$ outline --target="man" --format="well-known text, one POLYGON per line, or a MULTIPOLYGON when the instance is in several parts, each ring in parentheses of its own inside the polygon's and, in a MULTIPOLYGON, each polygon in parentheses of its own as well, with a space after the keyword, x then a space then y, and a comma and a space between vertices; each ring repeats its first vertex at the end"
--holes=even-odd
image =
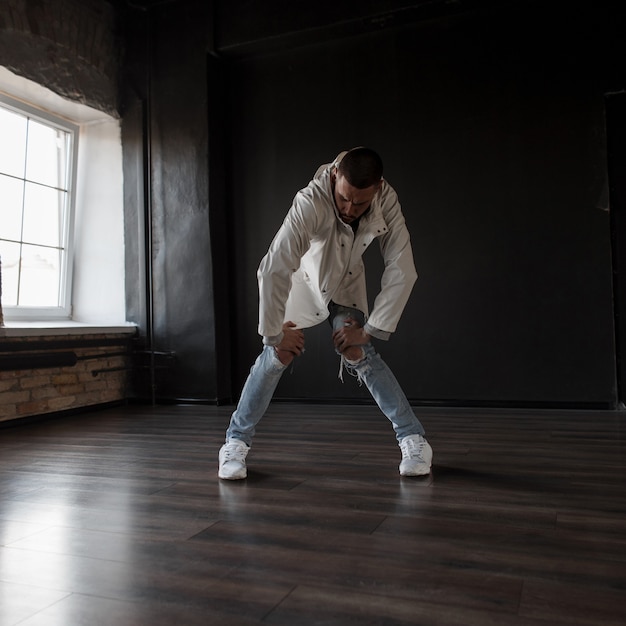
POLYGON ((332 339, 336 350, 341 356, 341 366, 365 384, 382 411, 392 423, 402 454, 399 470, 402 476, 427 475, 431 469, 432 449, 424 437, 424 429, 411 408, 395 377, 373 347, 371 337, 386 341, 395 330, 417 277, 409 236, 396 193, 383 178, 383 166, 379 155, 371 149, 360 147, 340 154, 332 164, 320 167, 307 187, 298 192, 288 213, 258 269, 259 295, 259 333, 263 338, 264 348, 251 369, 226 434, 226 442, 220 450, 218 476, 222 479, 235 480, 247 477, 246 459, 257 424, 267 409, 283 372, 293 360, 304 352, 305 342, 303 330, 329 319, 333 329, 332 339), (362 254, 374 240, 379 240, 385 266, 380 290, 369 316, 362 254))

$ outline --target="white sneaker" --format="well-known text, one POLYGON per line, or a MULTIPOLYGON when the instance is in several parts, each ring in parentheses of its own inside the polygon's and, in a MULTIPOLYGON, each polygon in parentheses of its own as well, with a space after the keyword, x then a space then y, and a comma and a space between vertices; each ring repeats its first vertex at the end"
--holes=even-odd
POLYGON ((227 480, 237 480, 247 478, 247 472, 245 460, 250 447, 241 440, 231 438, 222 446, 219 452, 219 467, 218 474, 219 478, 227 480))
POLYGON ((422 435, 411 435, 402 439, 399 444, 402 454, 402 460, 399 467, 400 476, 417 476, 426 475, 430 473, 433 454, 431 447, 422 435))

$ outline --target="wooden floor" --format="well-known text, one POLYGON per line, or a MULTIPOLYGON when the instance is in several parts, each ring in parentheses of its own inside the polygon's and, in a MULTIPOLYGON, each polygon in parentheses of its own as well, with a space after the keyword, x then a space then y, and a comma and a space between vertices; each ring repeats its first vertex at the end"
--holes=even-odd
POLYGON ((400 478, 397 469, 400 455, 390 426, 375 407, 276 404, 263 421, 248 458, 249 479, 238 482, 219 482, 215 462, 232 407, 133 407, 107 410, 0 430, 0 626, 215 625, 279 624, 288 626, 329 625, 626 625, 626 414, 611 412, 528 412, 441 410, 419 411, 435 453, 433 473, 429 478, 400 478))

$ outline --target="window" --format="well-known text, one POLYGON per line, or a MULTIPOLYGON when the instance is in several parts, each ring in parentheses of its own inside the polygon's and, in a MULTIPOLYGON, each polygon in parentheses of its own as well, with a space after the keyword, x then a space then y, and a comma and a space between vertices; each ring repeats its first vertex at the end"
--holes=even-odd
MULTIPOLYGON (((27 183, 37 184, 50 195, 50 187, 56 192, 53 210, 54 225, 49 227, 59 241, 30 241, 25 237, 8 237, 9 219, 8 197, 3 188, 0 192, 0 253, 3 265, 2 301, 5 325, 15 327, 66 327, 73 325, 92 325, 114 327, 126 324, 124 223, 121 124, 118 117, 65 98, 38 84, 14 73, 0 65, 0 111, 13 114, 8 134, 4 123, 0 129, 0 178, 4 181, 17 179, 25 191, 27 183), (28 143, 23 144, 22 171, 19 175, 9 169, 18 163, 17 150, 7 139, 24 120, 61 133, 54 141, 56 184, 32 178, 25 168, 28 143), (16 266, 9 268, 4 247, 10 243, 19 246, 32 244, 49 254, 51 249, 56 251, 41 270, 38 280, 37 295, 41 299, 48 290, 56 300, 49 306, 18 301, 17 280, 24 281, 24 275, 18 277, 16 266), (71 134, 64 159, 58 150, 67 134, 71 134), (54 281, 40 279, 44 269, 50 270, 52 264, 54 281)), ((27 198, 23 194, 20 212, 28 209, 27 198)))
POLYGON ((2 265, 2 302, 5 313, 13 313, 25 318, 34 317, 41 318, 50 317, 69 318, 71 313, 72 232, 74 208, 75 175, 77 158, 78 126, 0 94, 0 230, 0 261, 2 265))

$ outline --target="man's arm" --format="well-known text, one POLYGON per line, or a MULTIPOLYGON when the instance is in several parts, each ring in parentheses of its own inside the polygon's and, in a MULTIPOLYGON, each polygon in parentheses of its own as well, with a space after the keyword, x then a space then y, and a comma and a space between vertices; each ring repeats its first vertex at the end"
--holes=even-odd
POLYGON ((291 287, 291 275, 299 268, 301 258, 309 248, 315 224, 314 208, 301 191, 296 197, 283 223, 273 240, 267 253, 261 262, 257 274, 259 289, 259 334, 263 336, 265 345, 277 345, 282 341, 284 334, 283 324, 286 304, 291 287))
POLYGON ((385 340, 394 332, 407 302, 417 277, 410 238, 397 196, 394 190, 388 184, 384 187, 382 200, 383 204, 383 215, 389 230, 379 239, 385 267, 381 280, 381 290, 376 297, 365 327, 365 331, 372 336, 385 340))

